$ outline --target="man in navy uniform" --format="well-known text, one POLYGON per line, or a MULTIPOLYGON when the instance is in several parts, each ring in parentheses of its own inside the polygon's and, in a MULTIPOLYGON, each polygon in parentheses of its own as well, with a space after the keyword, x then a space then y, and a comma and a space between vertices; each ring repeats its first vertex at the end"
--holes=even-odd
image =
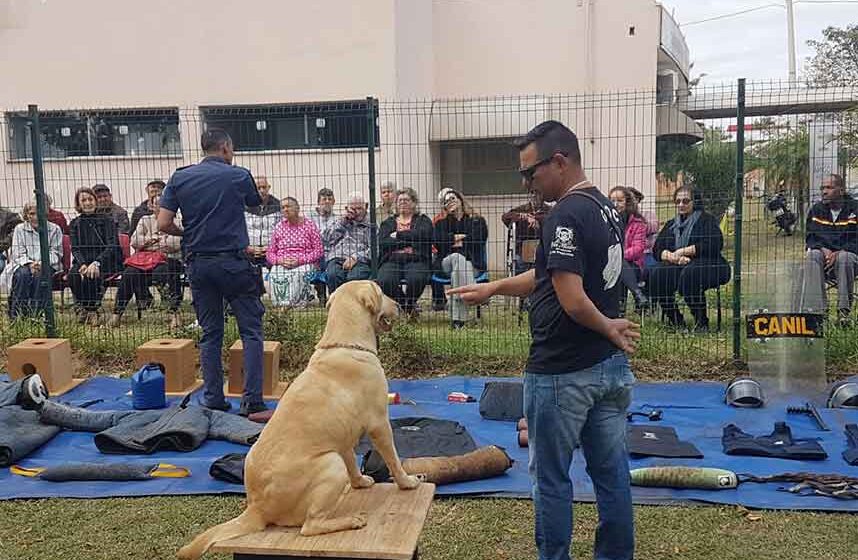
POLYGON ((252 175, 247 169, 231 165, 234 155, 232 139, 223 129, 210 128, 202 134, 201 143, 205 156, 200 163, 177 169, 170 179, 162 195, 158 226, 165 233, 183 236, 182 244, 197 318, 203 332, 200 342, 200 361, 204 384, 202 405, 212 409, 227 410, 231 407, 224 397, 223 384, 222 348, 224 331, 224 300, 229 304, 236 318, 244 351, 244 390, 239 414, 246 415, 266 409, 262 396, 263 366, 263 344, 262 321, 264 307, 260 299, 263 289, 259 272, 249 259, 246 252, 249 242, 244 214, 245 206, 259 206, 262 202, 252 175), (182 211, 182 229, 172 223, 177 211, 182 211))

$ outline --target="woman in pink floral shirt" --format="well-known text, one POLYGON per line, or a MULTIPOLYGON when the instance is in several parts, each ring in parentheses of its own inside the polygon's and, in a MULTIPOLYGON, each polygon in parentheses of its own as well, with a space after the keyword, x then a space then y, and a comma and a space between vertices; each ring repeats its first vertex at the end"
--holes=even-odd
POLYGON ((280 307, 302 307, 311 301, 313 291, 309 280, 323 254, 323 250, 320 232, 312 221, 301 216, 299 203, 295 198, 285 197, 281 204, 283 218, 274 229, 266 256, 270 266, 271 296, 273 304, 280 307))

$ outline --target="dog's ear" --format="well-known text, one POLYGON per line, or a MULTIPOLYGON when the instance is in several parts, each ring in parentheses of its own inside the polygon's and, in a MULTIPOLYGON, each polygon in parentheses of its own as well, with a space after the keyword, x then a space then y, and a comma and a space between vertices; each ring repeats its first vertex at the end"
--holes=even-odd
POLYGON ((381 308, 381 288, 373 282, 367 282, 361 290, 357 298, 361 304, 369 310, 372 315, 379 315, 381 308))
POLYGON ((326 304, 326 310, 330 310, 332 302, 334 298, 337 294, 337 292, 333 292, 328 296, 326 304))

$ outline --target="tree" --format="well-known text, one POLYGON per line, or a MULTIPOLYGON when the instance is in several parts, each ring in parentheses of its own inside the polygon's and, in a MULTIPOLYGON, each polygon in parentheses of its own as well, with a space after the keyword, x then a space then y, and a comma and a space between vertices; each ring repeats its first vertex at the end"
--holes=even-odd
POLYGON ((718 128, 709 128, 704 130, 704 140, 695 144, 675 150, 664 161, 657 164, 657 169, 673 179, 681 172, 686 184, 693 184, 702 195, 707 211, 716 216, 720 216, 734 199, 735 191, 736 145, 718 128))
MULTIPOLYGON (((806 72, 808 83, 813 86, 837 86, 854 88, 858 82, 858 23, 845 28, 829 27, 823 30, 823 41, 810 40, 807 44, 815 49, 815 55, 807 59, 806 72)), ((858 165, 858 107, 841 113, 837 118, 840 128, 838 138, 845 162, 852 166, 858 165)))
MULTIPOLYGON (((806 123, 802 122, 795 126, 780 127, 773 123, 769 127, 768 139, 750 147, 746 155, 747 169, 761 168, 764 170, 767 189, 771 192, 785 190, 788 194, 799 195, 807 190, 809 177, 809 137, 806 123)), ((756 123, 759 128, 761 123, 756 123)))
POLYGON ((850 87, 858 83, 858 24, 853 24, 845 28, 829 27, 822 31, 823 41, 809 40, 806 44, 816 50, 815 54, 807 59, 806 76, 808 83, 815 86, 843 86, 850 87))

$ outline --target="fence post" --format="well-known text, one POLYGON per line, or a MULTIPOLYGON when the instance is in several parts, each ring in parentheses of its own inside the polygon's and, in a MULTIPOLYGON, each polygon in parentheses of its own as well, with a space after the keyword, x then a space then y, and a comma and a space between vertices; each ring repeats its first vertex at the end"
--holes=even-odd
POLYGON ((741 77, 738 81, 737 95, 736 150, 736 167, 734 233, 733 293, 733 342, 732 347, 734 364, 740 360, 742 319, 741 310, 742 236, 743 214, 744 180, 744 144, 745 90, 745 79, 741 77))
POLYGON ((376 211, 375 170, 375 148, 376 140, 375 136, 376 120, 378 115, 377 106, 377 100, 370 96, 367 99, 367 127, 368 169, 369 203, 369 212, 371 228, 371 264, 372 276, 376 277, 378 262, 377 220, 376 211))
POLYGON ((31 135, 32 157, 34 176, 34 191, 36 200, 39 231, 40 252, 42 265, 41 270, 40 285, 41 293, 48 294, 45 310, 45 331, 48 338, 56 338, 56 328, 53 304, 52 289, 52 270, 50 264, 50 251, 48 237, 47 205, 44 187, 44 175, 40 133, 40 123, 38 105, 28 105, 28 117, 31 135))

